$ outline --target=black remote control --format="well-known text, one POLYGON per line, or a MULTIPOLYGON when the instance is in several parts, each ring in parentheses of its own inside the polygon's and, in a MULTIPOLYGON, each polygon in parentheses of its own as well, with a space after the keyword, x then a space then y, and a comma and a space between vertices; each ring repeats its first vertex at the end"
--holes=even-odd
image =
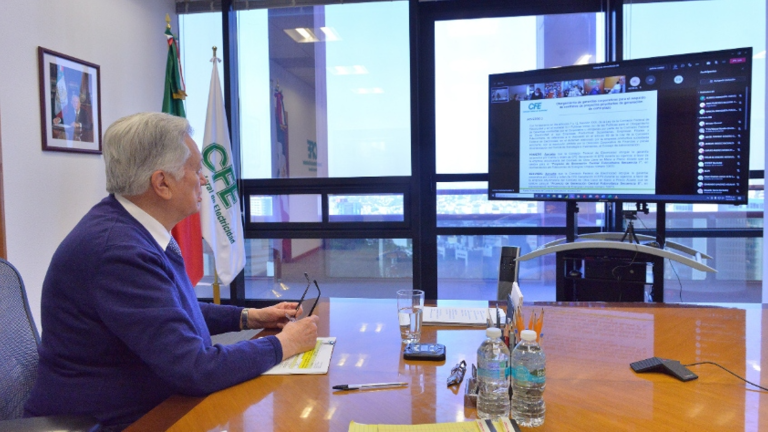
POLYGON ((685 382, 693 380, 699 377, 677 361, 655 357, 650 358, 631 363, 630 366, 636 373, 653 372, 659 372, 667 374, 685 382))

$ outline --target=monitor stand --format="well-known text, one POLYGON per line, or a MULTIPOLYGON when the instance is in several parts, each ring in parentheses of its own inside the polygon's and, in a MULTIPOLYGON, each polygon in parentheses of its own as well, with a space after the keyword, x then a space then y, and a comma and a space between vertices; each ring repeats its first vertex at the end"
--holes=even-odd
MULTIPOLYGON (((556 301, 641 301, 645 300, 645 273, 642 267, 652 263, 653 282, 649 297, 652 302, 663 302, 663 278, 664 260, 669 259, 701 271, 717 272, 702 262, 702 258, 711 259, 708 255, 684 246, 671 242, 665 245, 665 203, 659 203, 656 214, 656 238, 635 233, 633 222, 638 212, 648 213, 647 203, 637 203, 637 211, 622 212, 630 224, 625 232, 605 232, 577 235, 577 221, 578 207, 576 201, 567 201, 566 224, 566 238, 547 243, 536 250, 518 258, 519 261, 526 261, 547 254, 556 253, 556 301), (665 246, 692 255, 689 257, 667 250, 665 246), (640 238, 651 241, 640 244, 640 238), (627 212, 632 218, 627 218, 627 212)), ((619 208, 623 204, 615 203, 619 208)))

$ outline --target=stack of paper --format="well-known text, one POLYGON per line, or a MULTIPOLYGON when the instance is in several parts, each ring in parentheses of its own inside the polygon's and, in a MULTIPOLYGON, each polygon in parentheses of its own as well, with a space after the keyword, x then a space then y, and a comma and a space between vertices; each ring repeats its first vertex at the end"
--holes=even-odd
MULTIPOLYGON (((423 325, 430 325, 459 326, 482 326, 487 327, 492 325, 497 326, 497 309, 493 308, 484 308, 470 307, 466 308, 452 307, 425 307, 423 311, 423 325)), ((504 310, 498 309, 499 316, 501 323, 505 323, 506 317, 504 310)))

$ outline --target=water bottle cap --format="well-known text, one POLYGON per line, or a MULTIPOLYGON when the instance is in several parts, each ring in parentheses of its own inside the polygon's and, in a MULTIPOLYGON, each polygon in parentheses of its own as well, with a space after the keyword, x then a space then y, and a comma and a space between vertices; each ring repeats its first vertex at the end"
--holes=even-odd
POLYGON ((537 338, 537 334, 535 331, 531 330, 524 330, 521 332, 521 336, 522 340, 529 341, 535 341, 537 338))
POLYGON ((500 337, 501 335, 501 329, 495 327, 491 327, 486 329, 486 337, 495 339, 500 337))

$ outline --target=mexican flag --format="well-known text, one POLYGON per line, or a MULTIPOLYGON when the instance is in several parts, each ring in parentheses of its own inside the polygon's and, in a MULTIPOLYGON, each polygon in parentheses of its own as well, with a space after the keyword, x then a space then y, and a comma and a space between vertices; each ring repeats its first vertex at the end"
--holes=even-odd
MULTIPOLYGON (((192 285, 195 286, 201 279, 204 273, 203 260, 203 247, 199 214, 193 214, 180 222, 172 229, 171 233, 179 245, 184 259, 186 271, 192 285)), ((184 100, 186 96, 184 83, 179 59, 178 42, 172 33, 169 23, 165 33, 168 45, 168 52, 166 68, 165 87, 162 112, 178 116, 185 117, 184 100)))

